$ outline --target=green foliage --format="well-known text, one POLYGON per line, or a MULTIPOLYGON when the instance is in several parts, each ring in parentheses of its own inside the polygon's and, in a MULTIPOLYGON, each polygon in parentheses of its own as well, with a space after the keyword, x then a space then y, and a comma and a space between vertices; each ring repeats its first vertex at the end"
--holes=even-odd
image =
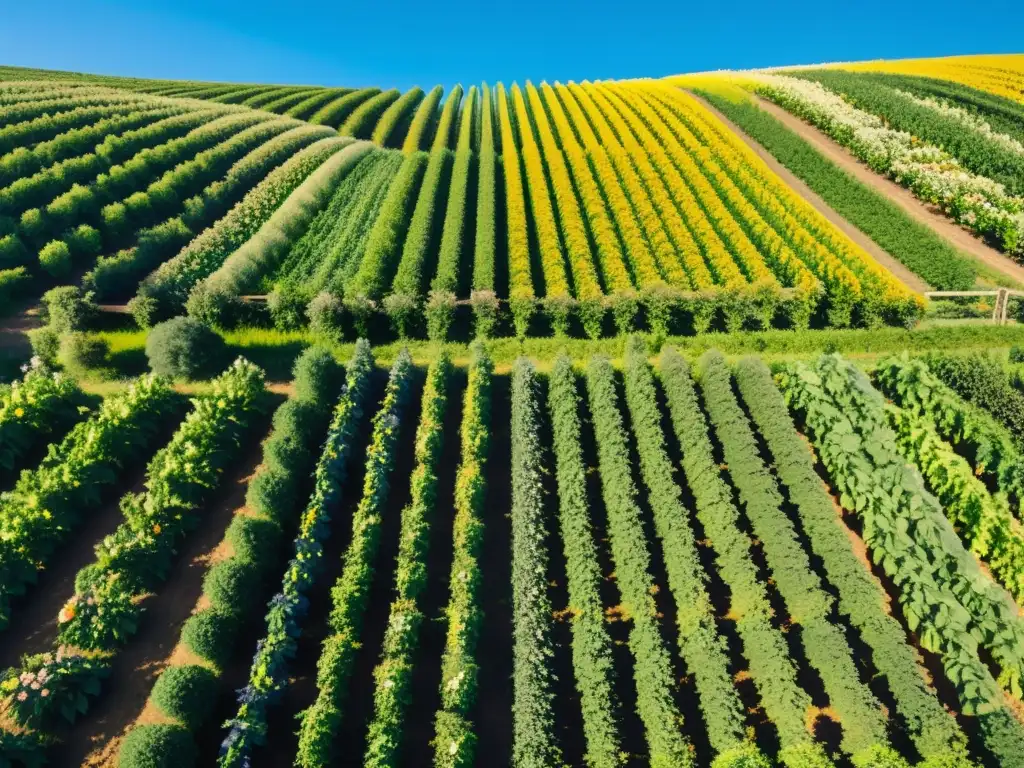
MULTIPOLYGON (((721 354, 713 351, 704 355, 698 363, 699 377, 707 411, 723 449, 723 457, 755 535, 760 542, 777 589, 786 605, 789 616, 801 626, 801 642, 809 663, 819 673, 830 702, 843 722, 843 749, 855 759, 877 747, 889 747, 880 704, 867 686, 860 682, 855 662, 844 631, 830 620, 833 609, 833 600, 812 570, 810 561, 798 538, 797 531, 783 510, 784 500, 777 483, 760 456, 756 437, 732 390, 731 374, 721 354)), ((733 599, 744 599, 734 588, 733 599)))
POLYGON ((226 663, 231 656, 238 627, 238 618, 227 608, 211 607, 198 612, 187 619, 182 627, 181 641, 184 646, 201 658, 218 665, 226 663))
POLYGON ((978 715, 985 743, 1001 764, 1013 764, 1024 752, 1024 727, 1006 727, 1011 719, 999 684, 1016 697, 1021 697, 1021 626, 1015 607, 1004 591, 983 575, 977 562, 964 548, 935 499, 924 489, 920 474, 906 464, 898 452, 895 436, 886 423, 883 399, 860 372, 836 354, 821 357, 814 366, 794 363, 781 376, 781 386, 792 407, 804 415, 819 455, 840 494, 840 503, 863 518, 865 540, 873 558, 896 584, 904 618, 924 648, 940 656, 948 678, 954 682, 963 712, 978 715), (978 653, 989 652, 1000 675, 998 684, 978 653))
POLYGON ((91 293, 83 293, 79 287, 69 285, 56 287, 45 292, 41 298, 41 316, 48 325, 58 333, 86 330, 99 313, 91 293))
POLYGON ((118 768, 181 768, 195 764, 199 753, 190 732, 181 726, 170 724, 147 724, 136 727, 129 732, 122 743, 118 755, 118 768))
POLYGON ((637 445, 641 469, 654 519, 656 533, 661 541, 671 592, 676 602, 680 650, 690 672, 695 678, 705 725, 712 748, 720 755, 735 749, 744 742, 744 708, 729 672, 728 648, 717 626, 707 587, 707 579, 700 562, 696 542, 665 445, 653 376, 646 359, 646 348, 641 340, 635 338, 628 341, 624 373, 626 397, 637 445))
POLYGON ((24 289, 30 280, 28 272, 25 266, 20 266, 9 269, 0 269, 0 301, 6 304, 14 299, 15 294, 24 289))
POLYGON ((928 366, 936 376, 964 399, 988 412, 1010 432, 1017 444, 1019 450, 1024 451, 1024 394, 1013 387, 1005 370, 998 359, 979 354, 965 356, 933 355, 927 358, 928 366))
POLYGON ((412 386, 412 363, 407 351, 400 353, 392 369, 382 405, 373 420, 373 432, 367 453, 362 498, 352 517, 352 536, 344 555, 344 567, 331 592, 332 608, 328 622, 330 633, 324 641, 318 668, 317 681, 318 695, 312 706, 302 712, 296 763, 307 768, 330 763, 331 746, 344 713, 343 709, 349 680, 360 645, 361 632, 374 575, 382 520, 390 489, 390 473, 393 468, 397 442, 401 433, 402 417, 412 386))
POLYGON ((109 349, 108 343, 103 339, 78 331, 72 331, 60 336, 57 354, 57 362, 68 372, 77 377, 84 376, 105 364, 109 349))
POLYGON ((607 527, 623 611, 632 621, 629 637, 629 647, 634 659, 634 676, 637 694, 637 712, 644 726, 651 766, 680 767, 694 764, 686 738, 681 731, 682 716, 673 699, 678 686, 673 676, 671 658, 662 640, 654 598, 655 586, 651 573, 651 556, 647 547, 630 466, 627 439, 619 407, 613 370, 608 359, 596 357, 589 362, 587 369, 587 387, 594 431, 597 443, 603 500, 608 517, 607 527))
POLYGON ((400 764, 400 751, 406 714, 410 701, 410 690, 419 642, 419 630, 424 618, 418 601, 427 584, 427 557, 437 492, 438 474, 444 437, 444 418, 448 402, 447 390, 452 371, 451 360, 443 353, 430 365, 423 393, 420 422, 416 433, 415 454, 416 465, 410 480, 411 500, 402 510, 399 551, 396 563, 396 584, 383 644, 382 658, 374 672, 374 715, 369 727, 364 765, 373 768, 395 767, 400 764))
POLYGON ((223 363, 225 348, 222 338, 206 325, 191 317, 177 317, 159 324, 150 331, 146 341, 146 355, 151 370, 158 375, 174 378, 192 379, 205 378, 223 363))
POLYGON ((797 76, 819 82, 831 90, 842 94, 845 99, 857 108, 882 117, 891 128, 908 132, 924 141, 941 147, 954 156, 969 170, 1003 184, 1010 194, 1019 196, 1024 192, 1024 156, 987 136, 966 128, 961 121, 918 103, 892 88, 855 73, 831 69, 816 69, 798 72, 797 76))
MULTIPOLYGON (((372 141, 376 144, 383 147, 397 147, 401 145, 412 121, 415 110, 423 99, 424 93, 420 87, 414 87, 403 94, 392 102, 380 115, 379 119, 367 117, 367 120, 376 119, 376 123, 372 128, 372 141)), ((348 130, 354 131, 350 135, 356 135, 356 131, 366 130, 360 127, 349 126, 348 130)), ((339 131, 344 135, 347 124, 339 131)))
POLYGON ((925 682, 924 672, 914 650, 905 639, 903 628, 887 611, 887 595, 859 559, 842 527, 836 524, 836 511, 832 500, 815 469, 813 457, 798 432, 767 366, 759 358, 742 359, 736 368, 736 381, 743 400, 770 452, 775 470, 787 489, 813 553, 821 558, 828 580, 838 591, 838 610, 851 622, 872 652, 872 664, 885 676, 899 712, 917 749, 926 759, 945 757, 951 766, 967 764, 964 735, 925 682))
POLYGON ((46 244, 39 252, 39 263, 42 269, 54 278, 61 278, 67 276, 71 270, 72 262, 70 249, 64 241, 54 240, 46 244))
POLYGON ((388 189, 387 196, 368 236, 365 251, 357 272, 346 287, 346 298, 372 302, 381 298, 389 285, 396 267, 395 263, 410 223, 411 214, 428 158, 427 152, 406 155, 397 174, 388 189))
POLYGON ((937 290, 969 290, 974 286, 977 270, 972 259, 962 255, 948 242, 929 228, 910 218, 898 205, 842 170, 778 120, 748 101, 738 102, 707 92, 701 92, 702 96, 766 149, 781 163, 806 183, 832 207, 889 253, 937 290))
POLYGON ((674 429, 683 454, 682 466, 695 502, 697 517, 713 546, 719 573, 730 589, 732 597, 730 607, 765 712, 777 728, 783 749, 819 748, 811 740, 804 720, 810 698, 797 682, 796 670, 784 638, 771 622, 771 611, 764 585, 759 581, 750 554, 750 542, 739 526, 740 516, 715 455, 688 365, 675 349, 666 348, 661 357, 661 376, 674 429))
MULTIPOLYGON (((421 149, 427 149, 438 118, 438 107, 444 92, 443 86, 438 85, 431 89, 419 105, 410 123, 402 143, 402 151, 406 153, 414 152, 421 149)), ((461 95, 461 87, 457 86, 457 92, 461 95)))
POLYGON ((561 762, 561 753, 555 737, 554 679, 549 660, 555 655, 551 637, 552 609, 547 583, 548 557, 546 544, 545 493, 542 480, 544 468, 541 444, 538 382, 533 364, 525 358, 519 358, 513 368, 512 385, 512 572, 513 624, 513 764, 525 768, 543 768, 561 762))
POLYGON ((600 591, 603 578, 599 563, 586 489, 586 470, 580 438, 581 426, 575 373, 568 357, 562 355, 556 360, 549 379, 548 404, 552 426, 558 491, 561 537, 566 563, 569 603, 574 610, 572 625, 572 656, 576 687, 581 699, 584 732, 587 744, 586 762, 594 768, 614 768, 622 763, 622 749, 617 716, 620 704, 614 689, 614 672, 611 640, 604 625, 604 610, 600 591))
POLYGON ((486 501, 487 482, 485 473, 491 433, 490 424, 493 363, 482 344, 474 344, 468 372, 468 384, 464 397, 461 430, 461 459, 456 479, 453 531, 454 549, 449 581, 449 600, 445 612, 448 619, 446 642, 441 665, 441 708, 435 713, 434 768, 460 768, 473 765, 477 741, 473 724, 469 718, 476 702, 478 665, 476 661, 477 644, 483 616, 480 603, 481 576, 479 558, 484 531, 483 506, 486 501))
MULTIPOLYGON (((338 128, 339 133, 344 136, 350 136, 362 139, 370 139, 374 132, 385 111, 395 102, 399 100, 400 92, 396 88, 376 94, 358 105, 338 128)), ((422 90, 418 93, 422 97, 422 90)))
MULTIPOLYGON (((366 403, 373 366, 373 359, 369 344, 360 339, 347 368, 346 385, 333 411, 327 437, 314 472, 313 493, 300 520, 299 530, 294 542, 294 557, 288 564, 282 577, 282 590, 270 601, 266 619, 267 632, 257 645, 244 697, 235 716, 224 725, 229 730, 219 762, 223 766, 246 764, 252 750, 266 739, 267 709, 287 685, 289 660, 295 655, 307 603, 306 593, 315 582, 324 553, 323 542, 330 530, 330 520, 342 491, 355 438, 366 403)), ((372 467, 368 472, 367 483, 371 483, 372 467)), ((322 669, 329 663, 329 656, 321 664, 322 669)), ((411 365, 406 354, 405 368, 411 365)))
POLYGON ((380 88, 365 88, 345 94, 329 102, 308 118, 310 123, 335 127, 339 127, 358 106, 380 92, 380 88))
POLYGON ((151 692, 151 701, 165 715, 184 724, 190 728, 194 728, 206 718, 212 709, 216 699, 217 689, 217 676, 209 669, 201 665, 190 664, 186 665, 170 666, 161 673, 151 692))

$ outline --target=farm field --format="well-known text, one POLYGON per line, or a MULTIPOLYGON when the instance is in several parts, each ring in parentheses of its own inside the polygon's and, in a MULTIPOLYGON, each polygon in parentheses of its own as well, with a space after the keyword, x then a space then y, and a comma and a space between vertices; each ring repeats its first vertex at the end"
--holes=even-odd
POLYGON ((520 359, 497 367, 481 343, 456 362, 443 350, 424 366, 401 350, 388 364, 361 340, 343 362, 315 346, 298 357, 288 390, 266 390, 262 370, 240 358, 188 402, 160 377, 144 376, 77 412, 83 393, 69 378, 32 369, 5 393, 0 415, 3 479, 3 682, 2 750, 8 764, 159 765, 481 764, 481 760, 520 765, 1021 765, 1024 737, 1021 720, 1020 507, 1024 457, 1019 427, 1024 402, 1004 362, 984 355, 887 355, 862 369, 836 353, 768 365, 758 356, 684 355, 668 345, 656 355, 637 337, 622 341, 617 357, 520 359), (53 434, 44 415, 75 411, 53 434), (131 491, 112 477, 139 478, 131 491), (39 463, 39 444, 54 443, 39 463))
POLYGON ((1024 768, 1024 90, 1024 57, 1009 55, 832 64, 627 80, 391 88, 152 80, 0 66, 0 768, 77 765, 128 768, 296 766, 852 768, 1024 768))

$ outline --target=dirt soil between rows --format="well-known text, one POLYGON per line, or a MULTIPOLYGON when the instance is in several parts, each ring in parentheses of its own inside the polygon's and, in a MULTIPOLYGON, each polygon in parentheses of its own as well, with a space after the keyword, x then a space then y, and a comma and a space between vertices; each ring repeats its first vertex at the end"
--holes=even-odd
MULTIPOLYGON (((1024 282, 1024 267, 950 220, 939 210, 920 201, 908 190, 870 169, 846 149, 819 130, 765 99, 751 95, 757 106, 777 119, 831 161, 858 180, 884 195, 915 220, 928 227, 962 251, 1004 275, 1019 282, 1024 282)), ((812 204, 845 232, 849 235, 851 229, 860 235, 855 239, 863 248, 865 239, 874 247, 868 251, 912 288, 920 289, 903 276, 910 272, 831 209, 808 187, 780 164, 763 148, 752 140, 700 97, 695 95, 707 107, 721 119, 777 173, 812 204), (879 258, 878 252, 885 254, 885 259, 879 258)), ((914 276, 919 285, 923 281, 914 276)))

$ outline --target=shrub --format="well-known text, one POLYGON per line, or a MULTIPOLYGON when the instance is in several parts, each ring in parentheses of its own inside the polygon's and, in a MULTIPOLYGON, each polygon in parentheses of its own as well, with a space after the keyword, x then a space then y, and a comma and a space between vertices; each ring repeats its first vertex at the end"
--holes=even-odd
POLYGON ((344 309, 342 301, 331 293, 325 291, 320 293, 311 300, 307 308, 307 315, 309 319, 310 330, 316 335, 331 340, 341 340, 343 332, 343 319, 344 309))
POLYGON ((212 374, 219 363, 223 361, 225 346, 220 336, 207 326, 192 317, 177 317, 155 326, 147 338, 145 349, 150 368, 158 375, 176 378, 195 379, 212 374))
POLYGON ((151 700, 164 713, 193 729, 207 717, 215 700, 217 677, 209 668, 189 663, 188 665, 170 666, 159 676, 151 692, 151 700))
POLYGON ((78 258, 91 260, 101 253, 103 244, 100 232, 87 224, 81 224, 67 235, 67 242, 72 253, 78 258))
POLYGON ((269 311, 275 328, 286 331, 302 329, 307 322, 306 312, 307 297, 290 286, 278 286, 268 295, 267 302, 269 311))
POLYGON ((52 326, 45 326, 40 328, 29 330, 28 335, 34 356, 38 357, 46 364, 52 367, 56 366, 60 343, 60 335, 52 326))
POLYGON ((127 309, 132 316, 138 326, 142 328, 151 328, 156 321, 159 310, 159 303, 155 298, 144 295, 138 295, 130 300, 127 305, 127 309))
POLYGON ((1024 347, 1015 346, 1011 348, 1009 355, 1010 362, 1015 363, 1024 363, 1024 347))
POLYGON ((207 283, 200 283, 192 289, 186 302, 186 311, 189 316, 201 322, 212 326, 227 327, 232 327, 237 324, 244 310, 243 303, 239 296, 220 287, 207 283))
POLYGON ((188 730, 178 725, 156 724, 139 726, 130 730, 122 743, 119 754, 119 768, 185 768, 195 763, 197 759, 197 751, 192 737, 188 730))
POLYGON ((268 466, 256 474, 248 486, 246 496, 246 505, 256 512, 274 518, 278 510, 287 508, 294 491, 294 484, 289 474, 280 468, 268 466))
POLYGON ((295 381, 297 399, 315 404, 336 399, 344 381, 344 370, 328 349, 318 346, 312 346, 304 351, 297 359, 293 368, 293 377, 295 381))
POLYGON ((60 337, 57 361, 66 370, 76 376, 85 375, 104 364, 109 350, 109 345, 105 340, 91 336, 79 331, 73 331, 65 334, 60 337))
POLYGON ((203 592, 211 600, 214 605, 225 610, 242 611, 252 603, 257 574, 251 563, 232 558, 218 563, 209 569, 203 581, 203 592))
POLYGON ((233 549, 235 559, 241 562, 250 563, 262 563, 266 557, 272 553, 277 543, 278 534, 280 529, 270 521, 243 515, 239 515, 233 520, 226 533, 226 537, 233 549))
POLYGON ((39 241, 46 235, 47 224, 40 209, 34 208, 23 212, 20 218, 19 223, 21 233, 33 241, 39 241))
POLYGON ((237 618, 229 612, 214 607, 199 612, 190 617, 182 627, 181 642, 189 649, 202 658, 219 665, 227 661, 231 654, 237 622, 237 618))
POLYGON ((94 319, 98 311, 91 294, 82 292, 80 288, 68 285, 56 287, 45 292, 41 298, 43 309, 43 318, 58 334, 72 331, 85 330, 94 319))
POLYGON ((16 234, 7 234, 0 237, 0 267, 10 267, 22 265, 28 260, 28 252, 24 245, 16 234))
POLYGON ((0 270, 0 301, 5 302, 12 300, 14 294, 17 289, 25 284, 30 279, 26 269, 23 265, 12 269, 6 269, 0 270))
POLYGON ((41 268, 53 277, 63 277, 70 273, 72 264, 70 248, 63 240, 53 240, 41 249, 38 257, 41 268))

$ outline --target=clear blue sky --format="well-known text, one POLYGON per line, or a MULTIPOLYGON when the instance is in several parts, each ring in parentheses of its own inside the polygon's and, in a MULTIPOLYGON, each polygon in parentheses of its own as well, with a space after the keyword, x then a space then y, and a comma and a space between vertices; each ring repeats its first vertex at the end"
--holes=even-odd
POLYGON ((1024 11, 1019 0, 903 0, 863 0, 857 3, 822 0, 735 0, 724 2, 538 2, 347 2, 343 0, 175 0, 1 0, 0 5, 0 63, 118 75, 234 81, 409 87, 488 81, 625 78, 705 70, 872 58, 1024 51, 1024 11))

